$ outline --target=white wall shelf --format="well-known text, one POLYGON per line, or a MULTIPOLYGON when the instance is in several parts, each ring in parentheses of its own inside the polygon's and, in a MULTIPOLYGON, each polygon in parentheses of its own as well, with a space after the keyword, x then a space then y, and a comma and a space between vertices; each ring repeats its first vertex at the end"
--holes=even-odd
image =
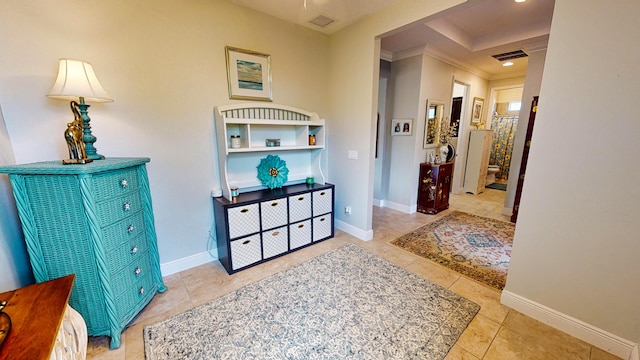
POLYGON ((231 199, 230 188, 237 187, 243 192, 259 189, 263 186, 257 178, 257 167, 261 159, 270 154, 277 155, 286 162, 289 173, 286 185, 304 182, 308 176, 314 177, 314 181, 319 184, 325 183, 321 160, 325 147, 325 121, 315 113, 287 106, 270 103, 243 103, 215 107, 216 132, 222 190, 224 198, 231 199), (229 145, 231 135, 240 136, 240 148, 233 148, 229 145), (266 139, 280 139, 280 146, 266 146, 266 139), (309 135, 315 135, 315 145, 309 145, 309 135))

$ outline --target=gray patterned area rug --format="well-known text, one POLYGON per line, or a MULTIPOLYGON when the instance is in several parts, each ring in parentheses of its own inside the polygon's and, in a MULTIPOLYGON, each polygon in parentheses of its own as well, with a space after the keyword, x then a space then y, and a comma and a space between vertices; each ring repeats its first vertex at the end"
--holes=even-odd
POLYGON ((182 359, 443 359, 480 308, 477 304, 401 268, 354 244, 349 244, 183 313, 144 328, 145 355, 148 360, 182 359))

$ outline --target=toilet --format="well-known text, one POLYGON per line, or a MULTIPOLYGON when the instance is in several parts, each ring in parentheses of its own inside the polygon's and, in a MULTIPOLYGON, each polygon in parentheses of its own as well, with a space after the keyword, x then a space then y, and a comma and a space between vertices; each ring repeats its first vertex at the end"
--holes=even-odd
POLYGON ((495 165, 489 165, 487 170, 486 185, 492 184, 495 183, 496 179, 495 178, 495 174, 499 172, 500 170, 499 166, 495 165))

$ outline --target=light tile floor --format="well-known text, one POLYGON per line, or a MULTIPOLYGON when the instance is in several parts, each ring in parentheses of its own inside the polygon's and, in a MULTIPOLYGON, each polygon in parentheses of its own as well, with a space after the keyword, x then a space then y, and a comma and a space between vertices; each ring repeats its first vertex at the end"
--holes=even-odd
POLYGON ((481 305, 481 309, 449 353, 445 360, 508 359, 559 359, 609 360, 618 358, 500 304, 500 292, 494 289, 468 279, 454 272, 388 244, 390 240, 445 215, 454 209, 487 217, 508 221, 508 217, 501 214, 505 192, 489 189, 479 195, 462 194, 451 196, 450 209, 435 215, 416 213, 409 215, 389 209, 373 207, 374 238, 366 243, 338 230, 334 238, 229 276, 218 262, 212 262, 163 278, 169 290, 163 294, 158 294, 124 332, 121 347, 115 350, 108 350, 108 337, 92 337, 89 342, 88 359, 144 359, 143 327, 182 312, 278 272, 348 243, 355 243, 374 252, 390 261, 455 292, 481 305))

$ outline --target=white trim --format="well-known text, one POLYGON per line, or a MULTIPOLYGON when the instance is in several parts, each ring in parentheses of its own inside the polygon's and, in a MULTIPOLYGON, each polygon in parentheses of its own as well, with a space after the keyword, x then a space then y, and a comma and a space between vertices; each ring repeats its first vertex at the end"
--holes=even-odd
POLYGON ((566 333, 590 344, 622 358, 632 360, 638 360, 638 344, 625 339, 565 314, 511 292, 507 290, 503 290, 500 303, 542 322, 558 329, 566 333))
POLYGON ((377 207, 385 207, 385 200, 382 200, 374 198, 373 201, 373 205, 377 207))
POLYGON ((394 210, 409 214, 415 213, 417 210, 417 205, 406 205, 386 200, 384 203, 384 207, 394 210))
POLYGON ((336 228, 345 232, 361 240, 366 241, 373 239, 373 230, 371 229, 366 231, 358 228, 345 222, 339 220, 335 220, 335 226, 336 228))
POLYGON ((397 61, 411 57, 419 55, 423 55, 425 52, 425 46, 420 46, 416 47, 405 50, 399 51, 401 52, 392 53, 392 60, 390 61, 397 61))
POLYGON ((200 265, 217 260, 206 251, 199 253, 179 259, 165 263, 160 265, 161 271, 163 277, 177 273, 200 265))
POLYGON ((383 60, 390 62, 392 62, 393 58, 393 53, 389 51, 382 49, 380 51, 380 58, 383 60))
POLYGON ((502 211, 502 215, 509 216, 511 216, 513 213, 513 208, 509 207, 503 207, 502 211))

